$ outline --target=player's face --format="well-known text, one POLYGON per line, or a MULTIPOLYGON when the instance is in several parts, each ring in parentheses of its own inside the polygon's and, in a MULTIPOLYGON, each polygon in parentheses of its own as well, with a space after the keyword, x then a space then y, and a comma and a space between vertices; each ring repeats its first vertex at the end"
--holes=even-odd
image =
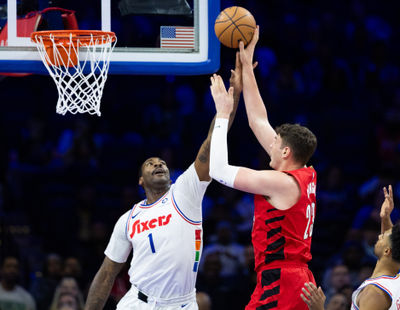
POLYGON ((170 183, 170 177, 169 170, 167 166, 165 161, 157 157, 153 157, 146 160, 142 165, 142 176, 139 180, 139 184, 143 186, 162 185, 170 183))
POLYGON ((382 257, 385 250, 386 249, 390 248, 390 237, 392 229, 390 229, 379 235, 378 240, 375 245, 374 247, 374 251, 375 255, 379 258, 382 257))
POLYGON ((274 141, 271 143, 270 148, 271 149, 270 154, 270 167, 274 169, 277 169, 279 166, 281 161, 282 155, 282 139, 279 134, 274 137, 274 141))

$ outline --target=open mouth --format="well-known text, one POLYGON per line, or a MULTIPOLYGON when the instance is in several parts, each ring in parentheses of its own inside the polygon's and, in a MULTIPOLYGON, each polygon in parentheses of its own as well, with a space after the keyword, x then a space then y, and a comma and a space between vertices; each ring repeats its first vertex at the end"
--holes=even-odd
POLYGON ((157 168, 159 169, 155 169, 152 174, 155 175, 164 175, 165 173, 165 171, 161 168, 157 168))

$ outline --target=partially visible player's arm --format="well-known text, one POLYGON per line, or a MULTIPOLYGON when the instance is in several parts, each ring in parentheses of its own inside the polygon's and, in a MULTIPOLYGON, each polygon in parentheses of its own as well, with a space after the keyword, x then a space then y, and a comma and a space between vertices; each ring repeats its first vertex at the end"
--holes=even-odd
MULTIPOLYGON (((195 163, 195 168, 201 182, 202 181, 208 181, 211 179, 209 174, 209 170, 210 150, 211 136, 214 128, 215 120, 215 116, 209 128, 208 134, 206 139, 201 146, 196 158, 195 163)), ((230 85, 234 90, 233 94, 234 100, 234 105, 229 117, 229 124, 228 131, 231 126, 235 117, 242 90, 242 81, 241 66, 238 53, 236 56, 235 70, 231 70, 230 85)))
MULTIPOLYGON (((259 171, 246 168, 229 165, 228 161, 227 140, 228 119, 233 105, 233 90, 231 87, 227 93, 221 76, 214 75, 211 79, 211 90, 217 111, 217 116, 211 142, 210 176, 219 182, 230 187, 251 193, 268 196, 273 199, 275 197, 293 197, 293 193, 300 191, 297 183, 293 178, 282 172, 276 171, 259 171)), ((279 209, 285 209, 290 208, 292 204, 288 203, 273 206, 279 209)))
POLYGON ((392 228, 393 224, 390 215, 394 208, 393 194, 392 185, 388 185, 388 190, 385 186, 383 189, 385 199, 383 203, 382 204, 380 213, 381 221, 381 233, 383 233, 388 230, 392 228))
POLYGON ((96 310, 103 309, 105 303, 109 295, 116 277, 122 268, 125 263, 116 263, 111 260, 106 256, 90 287, 87 298, 85 306, 85 310, 96 310))
POLYGON ((243 42, 239 43, 240 51, 240 59, 242 64, 243 84, 243 94, 249 125, 259 142, 269 155, 270 152, 270 146, 276 134, 276 132, 270 124, 268 118, 267 111, 259 91, 256 79, 254 73, 253 58, 255 47, 259 37, 259 30, 258 26, 251 41, 245 50, 243 42))
POLYGON ((359 305, 359 310, 387 310, 390 308, 392 301, 387 293, 377 287, 373 285, 367 285, 360 294, 358 303, 359 305))
MULTIPOLYGON (((300 191, 299 186, 295 179, 283 172, 271 170, 264 170, 260 171, 242 167, 240 167, 234 181, 234 188, 243 191, 254 194, 257 194, 270 197, 272 200, 276 197, 293 196, 295 197, 293 204, 296 202, 300 195, 300 191)), ((277 209, 288 209, 293 205, 286 205, 283 207, 279 205, 273 204, 277 209)))

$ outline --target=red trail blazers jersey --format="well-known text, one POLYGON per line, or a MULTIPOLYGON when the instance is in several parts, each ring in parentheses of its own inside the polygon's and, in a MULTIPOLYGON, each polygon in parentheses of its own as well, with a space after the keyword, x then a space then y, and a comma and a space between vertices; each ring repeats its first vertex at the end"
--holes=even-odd
POLYGON ((305 167, 291 171, 283 171, 296 179, 300 187, 301 195, 297 203, 287 210, 279 210, 275 208, 261 195, 255 195, 254 224, 253 222, 252 240, 254 248, 255 260, 255 270, 258 272, 272 266, 276 267, 283 266, 286 262, 305 264, 312 259, 310 251, 313 226, 315 216, 316 200, 316 184, 317 178, 316 171, 311 167, 305 167))

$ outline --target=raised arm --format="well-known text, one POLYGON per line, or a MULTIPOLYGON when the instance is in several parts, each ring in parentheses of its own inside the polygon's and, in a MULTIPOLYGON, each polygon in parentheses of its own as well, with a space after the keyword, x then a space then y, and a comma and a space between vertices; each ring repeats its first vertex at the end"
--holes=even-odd
MULTIPOLYGON (((195 168, 200 181, 208 181, 211 179, 209 174, 210 152, 210 146, 211 138, 215 122, 215 116, 210 126, 206 140, 202 144, 196 158, 195 163, 195 168)), ((228 130, 232 124, 235 117, 243 86, 242 85, 242 81, 241 66, 238 53, 236 59, 235 70, 231 70, 230 85, 233 89, 233 93, 234 103, 232 110, 229 116, 229 123, 228 130)))
POLYGON ((90 287, 87 298, 85 306, 85 310, 96 310, 103 309, 105 303, 109 295, 116 277, 122 268, 125 263, 116 263, 111 260, 106 256, 90 287))
POLYGON ((211 90, 217 112, 214 131, 213 130, 211 142, 210 176, 219 182, 230 187, 251 193, 268 196, 272 205, 279 209, 288 209, 296 202, 300 194, 300 190, 298 185, 294 178, 282 172, 276 171, 259 171, 251 169, 229 165, 228 161, 227 140, 228 119, 233 107, 233 88, 231 87, 227 93, 222 78, 215 74, 211 79, 211 90), (299 195, 292 195, 297 192, 299 195))
POLYGON ((388 230, 392 228, 393 224, 390 215, 394 208, 393 194, 392 185, 388 185, 388 190, 385 186, 383 189, 385 199, 383 203, 382 204, 380 213, 381 221, 381 233, 383 233, 388 230))
POLYGON ((266 108, 260 94, 254 73, 253 58, 255 47, 259 37, 259 29, 258 26, 252 39, 246 49, 241 41, 239 45, 240 49, 240 59, 242 64, 243 84, 243 94, 249 125, 259 142, 269 155, 270 153, 270 146, 273 140, 276 135, 275 131, 269 122, 266 108))

